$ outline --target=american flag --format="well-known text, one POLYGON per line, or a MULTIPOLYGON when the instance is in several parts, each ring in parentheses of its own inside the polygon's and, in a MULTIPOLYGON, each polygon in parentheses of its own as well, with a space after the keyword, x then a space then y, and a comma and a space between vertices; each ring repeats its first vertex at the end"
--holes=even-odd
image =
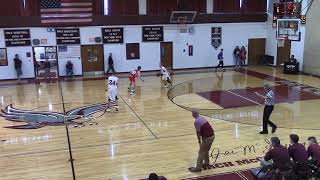
POLYGON ((42 24, 53 25, 79 25, 90 24, 92 21, 93 11, 93 7, 92 0, 41 0, 41 7, 40 11, 41 17, 41 22, 42 24))

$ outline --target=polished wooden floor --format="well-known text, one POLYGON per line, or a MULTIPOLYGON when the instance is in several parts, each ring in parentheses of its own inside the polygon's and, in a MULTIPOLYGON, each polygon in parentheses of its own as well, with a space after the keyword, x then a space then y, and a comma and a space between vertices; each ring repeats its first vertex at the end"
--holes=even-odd
MULTIPOLYGON (((120 85, 119 112, 106 113, 91 121, 99 123, 76 128, 69 126, 69 132, 76 179, 84 180, 103 179, 141 179, 147 177, 150 172, 155 172, 170 179, 183 179, 251 168, 259 166, 255 159, 262 156, 269 145, 268 139, 273 136, 279 136, 284 144, 289 144, 288 136, 291 132, 300 135, 301 141, 306 142, 306 138, 311 135, 320 138, 319 108, 320 100, 299 101, 291 103, 283 103, 276 106, 279 110, 272 117, 276 122, 281 123, 280 119, 284 121, 281 128, 273 135, 259 135, 262 106, 258 106, 229 109, 228 112, 245 112, 244 119, 251 115, 255 117, 255 123, 244 123, 240 120, 234 121, 230 119, 220 120, 219 116, 208 117, 216 132, 216 138, 212 147, 211 160, 214 168, 197 174, 188 172, 188 167, 193 166, 196 162, 198 147, 191 113, 174 103, 193 108, 224 110, 221 106, 194 93, 184 94, 175 98, 173 103, 167 97, 167 89, 161 88, 160 79, 155 76, 148 76, 143 83, 138 81, 137 95, 129 96, 127 90, 128 81, 125 77, 120 79, 120 85), (300 121, 299 129, 289 125, 296 121, 300 121)), ((69 151, 65 126, 48 126, 37 129, 14 129, 5 127, 22 124, 16 122, 8 121, 0 117, 0 180, 15 180, 19 179, 30 180, 68 180, 72 179, 72 171, 69 159, 69 151)), ((104 102, 106 98, 105 86, 105 80, 61 82, 61 90, 58 83, 51 83, 12 85, 0 82, 0 108, 3 109, 11 103, 16 108, 35 111, 46 111, 63 112, 82 106, 104 102)), ((269 67, 248 67, 251 70, 307 85, 320 88, 320 78, 302 75, 283 75, 281 70, 269 67)), ((232 80, 222 84, 217 83, 217 88, 229 90, 233 88, 262 87, 267 80, 249 76, 244 77, 246 83, 238 84, 236 78, 244 75, 230 69, 222 74, 225 78, 236 77, 232 80)), ((175 84, 203 78, 217 79, 222 73, 204 70, 203 72, 196 72, 176 73, 173 77, 175 84)))

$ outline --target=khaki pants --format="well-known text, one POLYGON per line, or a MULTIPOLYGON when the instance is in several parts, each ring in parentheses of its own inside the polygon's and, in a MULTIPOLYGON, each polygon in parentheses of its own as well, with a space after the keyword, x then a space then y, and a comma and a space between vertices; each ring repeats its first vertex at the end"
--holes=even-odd
POLYGON ((204 164, 205 165, 209 165, 209 152, 212 144, 215 138, 214 134, 213 136, 209 137, 202 138, 202 143, 200 145, 199 153, 198 155, 197 164, 196 168, 198 169, 202 169, 202 165, 204 164))

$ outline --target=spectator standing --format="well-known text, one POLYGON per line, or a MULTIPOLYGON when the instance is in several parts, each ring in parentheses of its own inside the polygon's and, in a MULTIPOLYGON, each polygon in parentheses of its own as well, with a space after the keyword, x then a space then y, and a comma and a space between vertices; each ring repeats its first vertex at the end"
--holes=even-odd
POLYGON ((22 68, 21 70, 22 65, 22 61, 20 59, 18 54, 15 54, 14 63, 14 65, 18 79, 20 82, 20 78, 22 74, 22 68))
POLYGON ((39 72, 40 66, 36 60, 34 60, 34 67, 36 75, 37 77, 39 74, 39 72))
POLYGON ((71 60, 67 61, 66 68, 66 74, 67 78, 72 79, 73 75, 73 65, 71 61, 69 61, 71 60))
POLYGON ((109 72, 111 69, 112 73, 115 73, 114 64, 113 58, 112 57, 112 53, 109 54, 108 63, 108 69, 106 73, 110 73, 109 72))
POLYGON ((223 49, 221 49, 220 53, 218 55, 218 59, 219 63, 216 67, 216 72, 217 70, 220 66, 223 70, 224 71, 225 71, 223 57, 223 49))
POLYGON ((235 64, 236 68, 240 67, 241 63, 240 65, 240 50, 239 46, 236 46, 236 47, 233 52, 234 58, 235 60, 235 64))
POLYGON ((246 64, 246 60, 247 52, 245 47, 243 46, 242 45, 240 52, 240 64, 241 66, 245 66, 246 64))

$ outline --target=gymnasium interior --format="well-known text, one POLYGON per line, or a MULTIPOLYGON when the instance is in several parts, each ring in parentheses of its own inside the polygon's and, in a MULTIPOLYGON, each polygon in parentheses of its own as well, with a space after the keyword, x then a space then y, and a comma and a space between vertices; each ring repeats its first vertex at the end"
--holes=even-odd
POLYGON ((180 180, 268 180, 297 180, 320 179, 320 147, 316 140, 320 135, 319 111, 320 103, 320 0, 5 0, 0 7, 0 180, 180 180), (213 130, 213 140, 205 151, 205 156, 209 156, 209 163, 198 167, 197 160, 203 153, 203 145, 207 140, 196 127, 200 118, 213 130), (117 109, 110 109, 110 91, 107 79, 112 76, 118 77, 117 88, 117 109), (287 170, 281 169, 277 161, 279 153, 274 153, 280 146, 288 158, 287 170), (273 109, 269 113, 269 118, 277 127, 267 130, 262 126, 266 116, 266 108, 271 101, 273 109), (141 66, 140 76, 134 74, 136 86, 132 84, 132 72, 136 73, 141 66), (296 157, 306 156, 301 163, 296 157), (292 153, 297 145, 301 149, 292 153), (273 100, 269 101, 271 91, 273 100))

